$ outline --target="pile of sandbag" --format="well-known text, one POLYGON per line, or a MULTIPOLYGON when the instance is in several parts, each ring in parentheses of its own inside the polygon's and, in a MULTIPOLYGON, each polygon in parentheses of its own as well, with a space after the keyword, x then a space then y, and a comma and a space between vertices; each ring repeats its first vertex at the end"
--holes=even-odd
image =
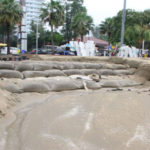
POLYGON ((101 86, 98 81, 98 83, 92 80, 88 80, 76 79, 69 78, 65 77, 67 78, 50 78, 44 79, 46 78, 39 79, 35 79, 33 80, 29 79, 20 81, 16 83, 6 83, 3 87, 10 92, 15 93, 32 92, 36 92, 40 93, 54 91, 58 92, 62 91, 73 90, 84 89, 84 83, 85 83, 88 89, 100 89, 101 87, 101 86))
POLYGON ((68 62, 48 62, 29 61, 25 62, 0 62, 0 78, 17 78, 22 79, 26 78, 45 77, 53 77, 62 76, 79 75, 83 75, 98 74, 99 76, 102 75, 130 75, 134 74, 135 71, 128 69, 128 66, 117 64, 106 64, 102 63, 100 64, 88 63, 68 62))

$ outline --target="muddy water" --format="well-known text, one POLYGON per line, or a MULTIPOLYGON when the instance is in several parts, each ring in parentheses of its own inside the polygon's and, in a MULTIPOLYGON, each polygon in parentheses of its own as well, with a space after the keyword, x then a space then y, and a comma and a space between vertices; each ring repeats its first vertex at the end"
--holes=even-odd
MULTIPOLYGON (((54 93, 52 94, 42 101, 38 102, 34 101, 34 103, 27 105, 23 108, 16 110, 16 118, 5 130, 5 137, 1 143, 4 146, 0 148, 2 150, 73 150, 150 150, 150 108, 149 110, 150 102, 150 97, 149 92, 141 92, 139 95, 137 91, 129 91, 125 90, 121 91, 109 91, 103 89, 103 90, 92 92, 94 91, 75 91, 59 93, 54 93)), ((25 97, 27 99, 33 95, 29 95, 25 97)))

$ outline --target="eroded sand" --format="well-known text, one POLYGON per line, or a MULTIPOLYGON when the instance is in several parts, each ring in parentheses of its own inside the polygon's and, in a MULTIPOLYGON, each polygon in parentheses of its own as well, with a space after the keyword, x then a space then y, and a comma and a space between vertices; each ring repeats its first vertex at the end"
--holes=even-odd
MULTIPOLYGON (((22 94, 18 97, 23 98, 23 103, 14 110, 15 114, 14 119, 8 127, 2 129, 3 133, 0 142, 2 150, 45 150, 49 149, 58 150, 101 150, 99 149, 108 150, 139 150, 143 149, 148 150, 150 146, 150 112, 149 108, 150 104, 150 91, 135 89, 130 90, 126 89, 122 91, 112 91, 110 88, 97 91, 74 91, 58 93, 52 93, 43 95, 39 94, 22 94), (45 99, 41 99, 44 95, 45 99)), ((6 120, 5 125, 8 124, 6 120)))

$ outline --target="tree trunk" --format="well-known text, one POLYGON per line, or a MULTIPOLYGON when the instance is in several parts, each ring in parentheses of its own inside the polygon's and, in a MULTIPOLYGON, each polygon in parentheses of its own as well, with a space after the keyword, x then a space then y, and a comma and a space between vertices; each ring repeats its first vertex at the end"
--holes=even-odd
POLYGON ((142 49, 142 41, 144 40, 139 40, 138 44, 139 46, 138 45, 139 49, 142 49))
POLYGON ((10 54, 10 24, 7 24, 7 54, 10 54))
POLYGON ((54 34, 53 29, 53 25, 51 23, 51 38, 52 50, 54 53, 54 34))
POLYGON ((108 34, 108 41, 110 46, 111 42, 110 40, 111 38, 111 33, 109 31, 108 34))
POLYGON ((84 37, 81 33, 81 40, 83 43, 83 39, 84 37))

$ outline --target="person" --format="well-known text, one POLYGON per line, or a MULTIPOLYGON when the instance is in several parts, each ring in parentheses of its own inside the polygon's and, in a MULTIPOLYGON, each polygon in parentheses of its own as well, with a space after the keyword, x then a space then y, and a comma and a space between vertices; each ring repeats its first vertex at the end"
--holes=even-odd
POLYGON ((150 57, 150 50, 148 50, 148 57, 150 57))
POLYGON ((111 43, 108 47, 109 56, 113 55, 112 54, 112 47, 111 43))
POLYGON ((21 54, 25 54, 27 52, 25 50, 21 50, 21 54))
POLYGON ((147 58, 148 57, 148 53, 147 51, 144 55, 144 58, 147 58))
POLYGON ((67 42, 66 47, 64 53, 64 55, 70 55, 70 51, 69 53, 70 49, 71 46, 69 42, 67 42))
POLYGON ((71 46, 69 42, 66 44, 66 51, 69 51, 70 50, 70 46, 71 46))

